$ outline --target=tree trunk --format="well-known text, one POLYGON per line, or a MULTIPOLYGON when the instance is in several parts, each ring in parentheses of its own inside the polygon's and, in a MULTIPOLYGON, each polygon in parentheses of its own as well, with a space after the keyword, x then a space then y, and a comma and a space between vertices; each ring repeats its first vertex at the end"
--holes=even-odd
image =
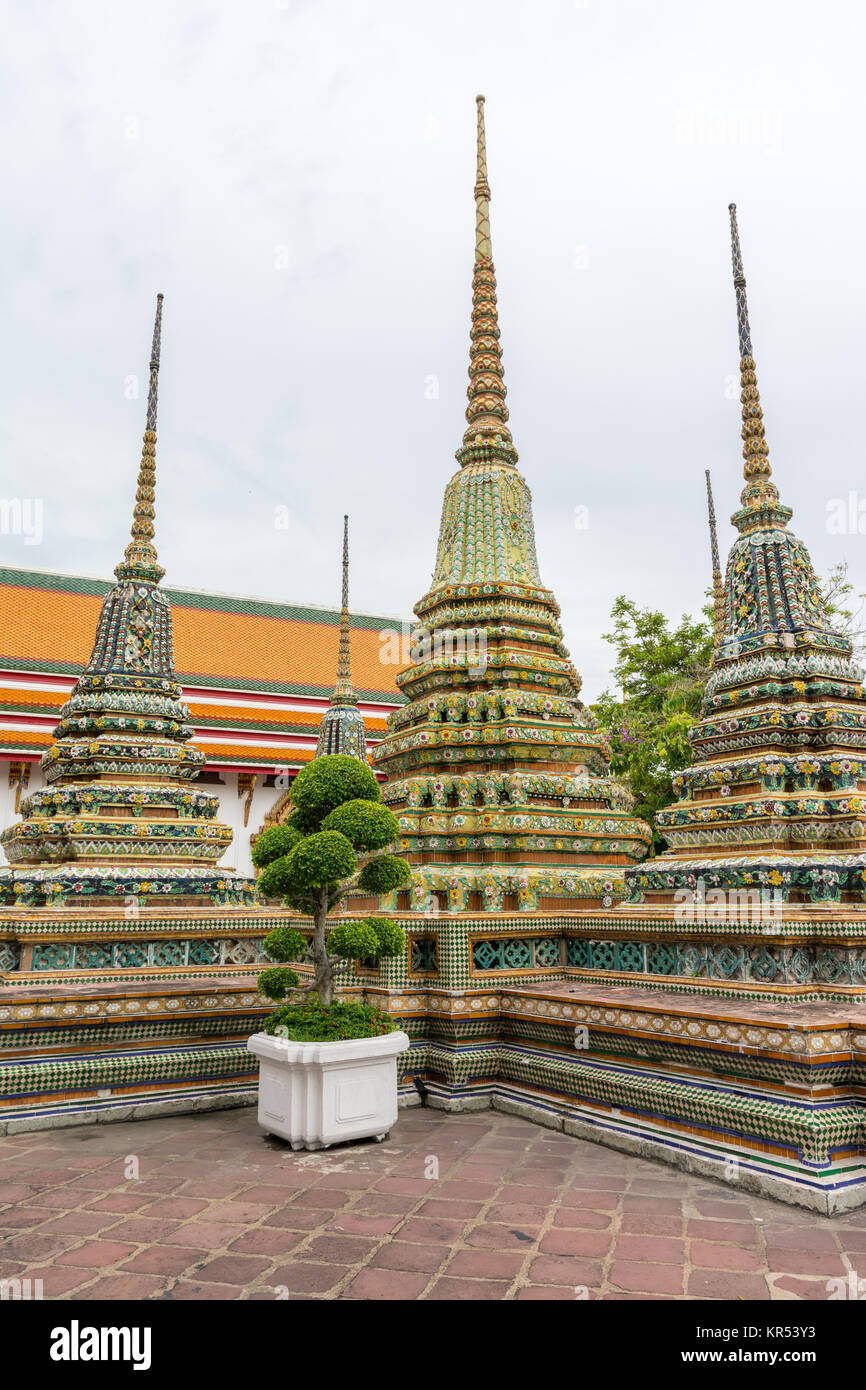
POLYGON ((312 945, 312 951, 315 970, 315 981, 319 1001, 324 1007, 328 1007, 334 1002, 334 981, 333 970, 327 954, 325 940, 325 929, 328 912, 328 889, 323 887, 315 916, 315 926, 312 945))

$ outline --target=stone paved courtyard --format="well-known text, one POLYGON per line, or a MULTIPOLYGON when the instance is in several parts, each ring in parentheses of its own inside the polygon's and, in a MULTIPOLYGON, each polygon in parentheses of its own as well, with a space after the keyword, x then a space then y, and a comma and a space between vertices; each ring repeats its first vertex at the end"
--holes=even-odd
POLYGON ((253 1107, 194 1116, 21 1134, 0 1139, 0 1277, 42 1278, 44 1297, 58 1299, 520 1299, 828 1299, 828 1280, 866 1273, 866 1210, 834 1219, 818 1216, 549 1131, 495 1111, 463 1116, 418 1109, 402 1112, 390 1139, 305 1155, 261 1134, 253 1107))

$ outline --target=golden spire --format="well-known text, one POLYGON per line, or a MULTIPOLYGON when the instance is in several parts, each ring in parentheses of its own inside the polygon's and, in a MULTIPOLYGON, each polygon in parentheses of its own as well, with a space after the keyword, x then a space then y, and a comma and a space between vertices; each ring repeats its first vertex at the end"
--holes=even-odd
POLYGON ((736 214, 736 204, 729 204, 734 284, 736 297, 741 379, 742 429, 745 487, 741 495, 743 511, 736 514, 734 520, 741 530, 763 525, 770 521, 785 523, 790 518, 791 510, 780 505, 778 490, 773 482, 758 390, 751 339, 745 281, 736 214))
POLYGON ((482 462, 497 462, 515 466, 518 458, 507 424, 508 414, 499 340, 500 336, 490 230, 489 204, 491 195, 487 175, 486 142, 484 120, 484 96, 477 96, 477 162, 474 194, 476 209, 476 242, 473 278, 473 299, 470 353, 467 423, 462 445, 456 456, 461 465, 482 462))
POLYGON ((484 96, 480 95, 476 97, 477 109, 477 155, 476 180, 474 191, 476 206, 476 262, 483 260, 490 262, 492 258, 492 247, 490 235, 489 204, 491 194, 487 178, 486 141, 484 122, 484 96))
POLYGON ((357 699, 351 679, 350 658, 350 632, 348 598, 349 563, 348 552, 348 514, 344 516, 342 572, 342 586, 339 649, 337 673, 337 680, 331 703, 348 703, 355 704, 357 699))
POLYGON ((724 637, 725 625, 725 593, 721 575, 716 520, 712 490, 710 470, 705 470, 713 581, 714 629, 714 646, 716 649, 724 637))
POLYGON ((145 580, 158 583, 165 571, 159 565, 153 541, 154 533, 155 464, 157 413, 157 392, 160 357, 163 294, 158 294, 149 367, 149 380, 146 421, 131 532, 132 539, 126 548, 123 561, 114 570, 119 579, 145 580))

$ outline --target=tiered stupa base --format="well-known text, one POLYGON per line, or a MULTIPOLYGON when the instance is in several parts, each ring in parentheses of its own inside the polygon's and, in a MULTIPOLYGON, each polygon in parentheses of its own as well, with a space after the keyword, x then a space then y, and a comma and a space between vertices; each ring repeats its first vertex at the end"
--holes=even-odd
POLYGON ((408 937, 407 957, 357 977, 367 999, 379 1001, 400 1019, 413 1044, 402 1065, 401 1103, 425 1102, 454 1112, 491 1106, 524 1115, 538 1123, 717 1178, 733 1186, 831 1214, 866 1203, 866 912, 861 906, 839 915, 803 907, 774 924, 725 921, 715 924, 674 923, 662 909, 628 908, 605 912, 395 915, 408 937))
POLYGON ((256 982, 263 960, 262 941, 267 932, 286 920, 286 912, 259 908, 143 909, 129 918, 114 908, 0 913, 0 1055, 0 1131, 133 1119, 255 1102, 258 1064, 246 1050, 246 1040, 273 1007, 257 993, 256 982))

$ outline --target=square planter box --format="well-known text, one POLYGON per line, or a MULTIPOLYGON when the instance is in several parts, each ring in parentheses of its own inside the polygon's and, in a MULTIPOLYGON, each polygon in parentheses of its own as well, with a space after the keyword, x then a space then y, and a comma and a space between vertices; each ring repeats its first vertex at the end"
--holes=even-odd
POLYGON ((410 1040, 406 1033, 397 1031, 382 1036, 330 1042, 297 1042, 258 1032, 249 1039, 246 1047, 260 1058, 258 1122, 267 1132, 288 1140, 294 1149, 319 1149, 365 1137, 384 1139, 397 1118, 397 1056, 409 1048, 410 1040))

